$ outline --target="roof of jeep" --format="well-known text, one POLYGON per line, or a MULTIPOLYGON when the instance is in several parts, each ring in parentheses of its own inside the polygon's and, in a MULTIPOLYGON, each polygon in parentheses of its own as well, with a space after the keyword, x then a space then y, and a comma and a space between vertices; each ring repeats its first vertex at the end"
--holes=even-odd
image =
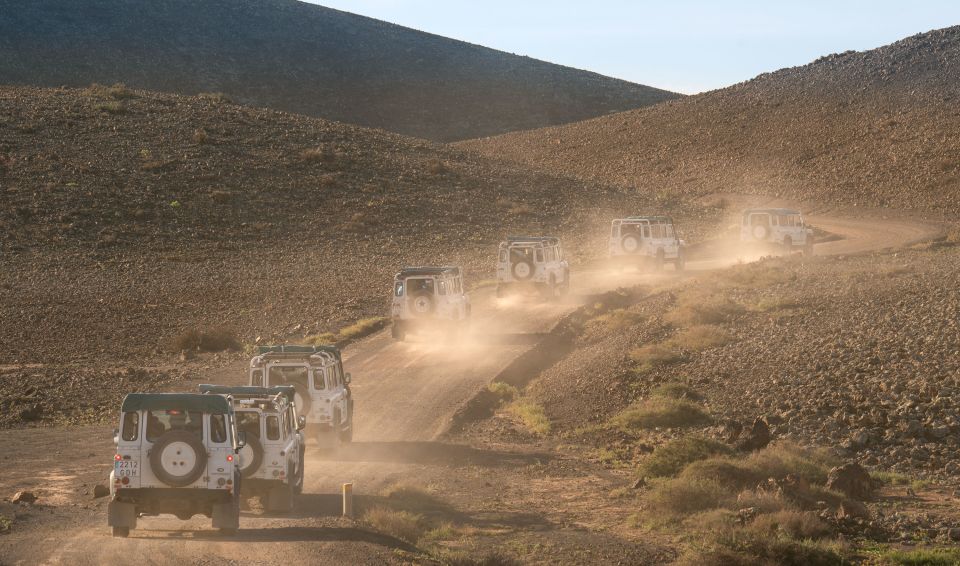
POLYGON ((559 243, 559 238, 550 236, 507 236, 507 242, 511 244, 518 243, 536 243, 555 244, 559 243))
POLYGON ((259 346, 257 349, 257 355, 272 354, 301 354, 305 357, 318 353, 328 353, 334 355, 338 360, 342 356, 338 347, 326 345, 317 345, 313 346, 303 345, 273 345, 271 346, 259 346))
POLYGON ((428 276, 434 276, 446 274, 455 276, 460 274, 460 268, 456 266, 418 266, 416 267, 405 267, 396 275, 399 277, 406 277, 423 275, 428 276))
POLYGON ((618 220, 622 221, 637 221, 660 222, 672 222, 672 217, 659 215, 652 216, 632 216, 621 219, 618 220))
POLYGON ((290 403, 294 403, 295 387, 291 385, 281 385, 268 387, 248 386, 231 386, 208 384, 202 384, 198 386, 201 393, 211 393, 225 395, 230 395, 234 397, 257 398, 270 398, 278 395, 282 395, 286 397, 290 403))
POLYGON ((232 412, 232 407, 229 399, 222 395, 214 395, 183 393, 130 393, 123 399, 121 411, 126 412, 133 412, 143 410, 174 410, 195 411, 212 414, 226 414, 232 412))
POLYGON ((747 209, 743 211, 744 216, 745 215, 753 213, 767 213, 781 215, 799 215, 800 211, 792 209, 782 208, 767 208, 763 209, 747 209))

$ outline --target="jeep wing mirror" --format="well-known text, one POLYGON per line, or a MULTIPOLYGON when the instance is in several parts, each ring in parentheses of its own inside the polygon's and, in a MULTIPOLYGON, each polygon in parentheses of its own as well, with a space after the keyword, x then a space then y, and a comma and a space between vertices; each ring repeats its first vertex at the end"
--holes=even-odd
POLYGON ((119 444, 119 430, 120 429, 116 428, 113 431, 113 441, 115 444, 119 444))
POLYGON ((246 445, 246 431, 238 431, 237 436, 237 451, 243 449, 246 445))
POLYGON ((297 430, 302 430, 305 428, 306 424, 306 417, 301 415, 302 416, 298 416, 297 423, 297 430))
POLYGON ((352 379, 352 377, 351 373, 347 372, 344 377, 344 381, 346 384, 350 384, 352 379))

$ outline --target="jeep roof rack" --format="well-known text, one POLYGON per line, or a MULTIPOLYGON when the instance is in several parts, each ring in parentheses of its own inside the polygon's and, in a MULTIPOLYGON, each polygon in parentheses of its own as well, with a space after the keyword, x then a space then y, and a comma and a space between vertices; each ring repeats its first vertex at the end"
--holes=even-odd
POLYGON ((433 276, 447 274, 456 276, 460 274, 460 268, 457 266, 418 266, 414 267, 403 267, 397 275, 403 277, 421 275, 428 275, 433 276))
POLYGON ((339 361, 341 358, 341 353, 338 347, 326 345, 316 345, 312 346, 306 345, 269 345, 265 346, 258 346, 257 351, 257 355, 281 354, 288 354, 283 357, 308 357, 311 355, 319 353, 325 353, 333 355, 339 361))
POLYGON ((650 215, 646 216, 630 216, 622 219, 622 220, 635 221, 640 221, 673 222, 672 217, 668 216, 660 215, 650 215))
POLYGON ((268 398, 281 395, 287 398, 290 403, 294 403, 295 387, 291 385, 281 385, 268 387, 248 386, 232 386, 209 384, 201 384, 197 387, 201 393, 208 393, 224 395, 230 395, 236 398, 268 398))
POLYGON ((753 213, 768 213, 780 215, 797 215, 801 214, 800 211, 792 209, 784 208, 758 208, 756 209, 747 209, 743 211, 744 216, 745 215, 753 213))
POLYGON ((507 236, 507 242, 512 244, 515 243, 535 243, 554 244, 559 243, 559 238, 550 236, 507 236))
POLYGON ((141 410, 173 410, 194 411, 212 414, 227 414, 233 412, 231 403, 226 396, 186 393, 130 393, 123 399, 121 412, 135 412, 141 410))

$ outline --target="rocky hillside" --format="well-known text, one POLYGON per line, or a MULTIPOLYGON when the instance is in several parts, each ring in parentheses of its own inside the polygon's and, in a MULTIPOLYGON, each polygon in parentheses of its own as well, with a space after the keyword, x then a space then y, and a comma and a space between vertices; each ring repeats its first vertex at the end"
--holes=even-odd
POLYGON ((0 83, 57 87, 122 82, 134 88, 189 94, 220 91, 238 102, 326 118, 441 141, 471 138, 565 123, 652 104, 679 96, 669 92, 498 51, 311 4, 288 0, 171 0, 157 3, 134 0, 93 0, 80 11, 72 0, 0 0, 0 83))
POLYGON ((171 340, 191 327, 231 328, 243 341, 327 330, 385 311, 392 274, 404 264, 455 263, 465 266, 469 285, 491 276, 490 252, 505 234, 543 231, 564 236, 572 259, 600 254, 603 242, 590 236, 604 231, 609 218, 623 210, 628 194, 592 184, 540 174, 430 142, 293 114, 238 106, 215 97, 184 97, 105 87, 86 89, 0 88, 0 300, 0 343, 7 344, 0 363, 61 361, 67 343, 74 359, 129 359, 177 350, 171 340))
POLYGON ((805 66, 785 69, 718 91, 575 124, 467 142, 463 146, 488 154, 588 179, 649 192, 697 195, 721 192, 764 194, 843 202, 849 204, 956 210, 960 202, 960 26, 918 35, 872 51, 830 55, 805 66))

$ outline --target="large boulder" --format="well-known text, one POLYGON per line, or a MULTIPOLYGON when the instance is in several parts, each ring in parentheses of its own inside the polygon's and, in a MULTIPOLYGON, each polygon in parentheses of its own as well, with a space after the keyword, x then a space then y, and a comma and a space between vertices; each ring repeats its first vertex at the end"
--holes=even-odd
POLYGON ((830 489, 840 492, 853 499, 863 501, 868 500, 872 497, 874 489, 874 483, 868 472, 861 466, 856 463, 848 463, 841 466, 835 467, 829 471, 826 487, 830 489))
POLYGON ((769 427, 763 418, 757 417, 749 430, 742 433, 737 441, 735 446, 737 450, 745 452, 755 451, 765 448, 769 443, 771 439, 771 435, 769 427))

